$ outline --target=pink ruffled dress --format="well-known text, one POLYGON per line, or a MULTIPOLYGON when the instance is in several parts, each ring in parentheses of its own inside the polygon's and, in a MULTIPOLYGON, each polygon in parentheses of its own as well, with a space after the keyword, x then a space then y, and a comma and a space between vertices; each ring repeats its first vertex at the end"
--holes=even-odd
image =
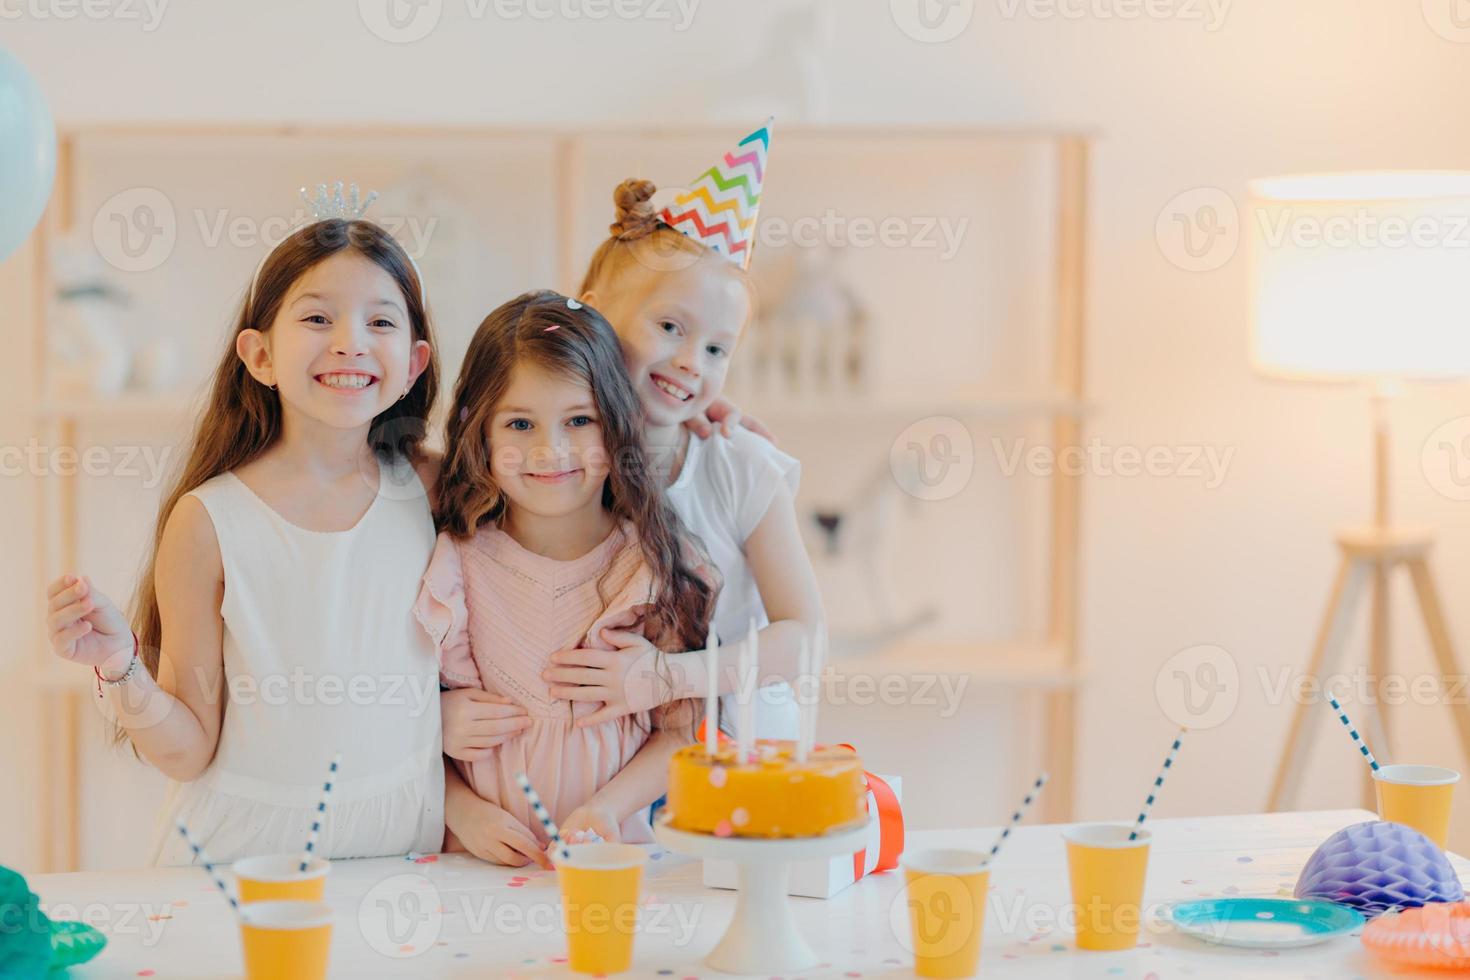
MULTIPOLYGON (((528 551, 501 530, 487 527, 466 541, 440 533, 415 606, 415 615, 439 647, 441 682, 448 687, 477 687, 524 705, 531 719, 531 727, 498 746, 490 760, 455 764, 477 795, 505 809, 546 844, 548 840, 515 780, 524 770, 554 819, 560 823, 609 781, 631 760, 650 735, 650 716, 646 711, 578 730, 572 721, 595 711, 598 704, 553 699, 542 675, 552 653, 580 646, 611 649, 599 636, 604 627, 641 632, 652 603, 653 580, 631 528, 623 525, 585 556, 569 561, 554 560, 528 551)), ((621 829, 624 842, 645 843, 653 840, 646 810, 626 819, 621 829)))

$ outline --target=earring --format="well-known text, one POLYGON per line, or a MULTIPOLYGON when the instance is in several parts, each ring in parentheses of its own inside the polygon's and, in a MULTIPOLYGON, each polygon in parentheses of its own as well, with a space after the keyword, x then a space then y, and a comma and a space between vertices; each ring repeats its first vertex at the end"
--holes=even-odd
POLYGON ((405 388, 403 392, 400 396, 398 400, 400 402, 405 399, 407 395, 411 389, 411 386, 405 388))
POLYGON ((269 390, 276 391, 278 390, 278 386, 275 383, 268 385, 269 390))

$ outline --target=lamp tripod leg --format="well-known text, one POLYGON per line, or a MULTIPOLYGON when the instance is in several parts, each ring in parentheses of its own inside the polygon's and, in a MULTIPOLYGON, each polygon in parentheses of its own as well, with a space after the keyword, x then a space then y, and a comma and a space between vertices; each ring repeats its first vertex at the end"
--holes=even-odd
MULTIPOLYGON (((1340 648, 1368 570, 1366 564, 1344 554, 1331 594, 1307 670, 1307 675, 1319 679, 1335 665, 1340 648)), ((1267 811, 1276 811, 1289 805, 1300 782, 1299 773, 1315 738, 1316 726, 1307 724, 1307 715, 1316 705, 1304 699, 1297 704, 1269 796, 1267 811)))
POLYGON ((1433 578, 1425 558, 1419 557, 1408 560, 1408 565, 1435 658, 1441 675, 1443 692, 1457 729, 1465 759, 1470 759, 1470 707, 1465 701, 1466 675, 1457 660, 1434 586, 1433 578), (1458 695, 1452 701, 1450 695, 1458 695))
MULTIPOLYGON (((1370 682, 1367 691, 1368 701, 1363 706, 1363 722, 1370 746, 1382 762, 1392 761, 1395 757, 1391 747, 1388 708, 1383 699, 1383 687, 1390 671, 1390 595, 1389 588, 1391 563, 1385 559, 1373 564, 1368 667, 1370 682)), ((1370 771, 1363 774, 1363 809, 1373 810, 1377 809, 1376 790, 1370 771)))

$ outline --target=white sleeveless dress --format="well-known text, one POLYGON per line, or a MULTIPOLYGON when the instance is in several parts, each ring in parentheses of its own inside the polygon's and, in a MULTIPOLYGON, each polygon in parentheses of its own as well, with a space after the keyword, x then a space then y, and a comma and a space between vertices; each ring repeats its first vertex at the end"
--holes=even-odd
POLYGON ((412 608, 436 541, 427 496, 411 467, 380 465, 379 494, 355 527, 341 532, 312 532, 286 521, 231 472, 214 478, 191 493, 205 505, 218 539, 225 585, 221 607, 226 704, 215 758, 197 781, 170 784, 155 836, 155 865, 190 865, 194 858, 174 827, 183 819, 210 859, 221 863, 252 855, 297 852, 304 846, 332 755, 340 751, 342 759, 318 843, 319 853, 332 859, 440 851, 444 833, 442 746, 436 647, 414 618, 412 608))

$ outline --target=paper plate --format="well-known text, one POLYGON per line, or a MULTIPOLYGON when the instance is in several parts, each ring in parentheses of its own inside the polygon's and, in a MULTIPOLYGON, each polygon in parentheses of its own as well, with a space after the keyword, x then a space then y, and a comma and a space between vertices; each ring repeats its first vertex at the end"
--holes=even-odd
POLYGON ((1176 904, 1169 909, 1169 916, 1179 930, 1195 938, 1220 945, 1262 949, 1279 949, 1313 945, 1364 926, 1365 918, 1355 910, 1328 902, 1261 898, 1220 898, 1176 904))

